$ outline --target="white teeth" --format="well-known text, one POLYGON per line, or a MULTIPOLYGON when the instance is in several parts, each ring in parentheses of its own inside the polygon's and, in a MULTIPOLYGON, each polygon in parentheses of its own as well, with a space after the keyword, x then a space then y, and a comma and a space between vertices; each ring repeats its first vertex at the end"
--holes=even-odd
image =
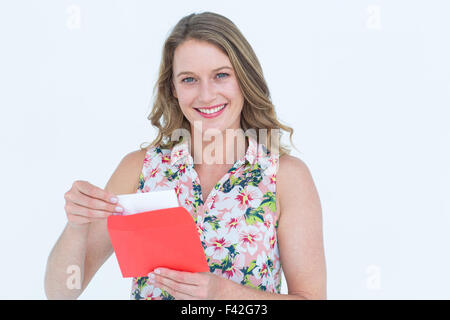
POLYGON ((211 109, 197 109, 201 112, 207 114, 211 114, 217 112, 221 110, 225 107, 225 103, 224 105, 211 109))

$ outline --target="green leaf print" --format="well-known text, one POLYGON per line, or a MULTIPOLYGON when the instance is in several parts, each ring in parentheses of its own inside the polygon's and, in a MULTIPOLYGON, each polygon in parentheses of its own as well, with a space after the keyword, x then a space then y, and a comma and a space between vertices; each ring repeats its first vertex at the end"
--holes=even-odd
POLYGON ((238 183, 239 179, 239 178, 233 175, 232 175, 229 180, 230 180, 231 184, 231 185, 235 185, 237 181, 238 183))
POLYGON ((145 180, 143 175, 141 171, 141 173, 139 179, 139 185, 138 189, 141 190, 144 188, 145 180))
POLYGON ((264 200, 261 202, 260 207, 266 206, 270 207, 269 208, 272 212, 276 212, 276 201, 275 194, 271 192, 266 192, 264 195, 264 200))
POLYGON ((220 227, 219 222, 220 222, 218 218, 215 216, 207 216, 204 218, 204 222, 209 223, 213 230, 215 230, 215 231, 220 227))
POLYGON ((260 206, 256 208, 249 208, 247 209, 245 215, 244 213, 245 219, 247 224, 252 225, 258 223, 256 222, 260 222, 264 223, 264 209, 260 206))
POLYGON ((252 260, 248 268, 248 271, 249 273, 253 271, 253 270, 256 266, 256 260, 252 260))
POLYGON ((223 183, 222 187, 222 191, 225 193, 229 193, 232 190, 233 186, 233 185, 230 181, 230 179, 228 179, 223 183))
POLYGON ((136 288, 133 293, 132 295, 133 295, 136 300, 140 300, 144 299, 140 294, 141 291, 139 291, 141 290, 136 288))
POLYGON ((221 267, 222 271, 224 272, 229 269, 233 266, 233 260, 230 255, 228 255, 222 260, 221 267))
POLYGON ((256 287, 256 288, 260 290, 265 291, 267 290, 266 286, 265 286, 261 284, 256 287))
POLYGON ((175 173, 169 168, 168 170, 164 171, 164 175, 169 181, 173 181, 177 176, 177 172, 175 173))
POLYGON ((220 264, 216 263, 211 263, 213 264, 209 264, 209 268, 211 273, 215 271, 216 269, 220 269, 221 270, 222 268, 220 264))
POLYGON ((231 258, 233 258, 238 254, 240 253, 236 252, 236 248, 237 244, 234 244, 228 247, 225 247, 228 251, 231 258))
POLYGON ((161 289, 162 300, 175 300, 175 297, 173 296, 163 289, 161 289))
POLYGON ((245 188, 246 185, 258 186, 262 179, 262 177, 260 167, 258 163, 255 163, 252 169, 250 165, 248 165, 242 174, 242 177, 238 183, 241 187, 241 188, 245 188))
POLYGON ((203 204, 203 202, 200 196, 201 192, 201 187, 199 183, 193 182, 193 189, 194 193, 193 194, 194 198, 193 207, 196 208, 197 208, 203 204))
POLYGON ((144 288, 148 280, 148 277, 139 277, 136 279, 137 287, 140 291, 141 290, 144 288))
POLYGON ((276 293, 280 293, 281 291, 281 280, 276 286, 276 293))
POLYGON ((249 279, 249 275, 251 275, 253 270, 256 266, 256 260, 252 260, 249 266, 241 269, 240 270, 244 275, 242 282, 241 280, 241 284, 242 284, 249 287, 256 288, 250 281, 249 279))

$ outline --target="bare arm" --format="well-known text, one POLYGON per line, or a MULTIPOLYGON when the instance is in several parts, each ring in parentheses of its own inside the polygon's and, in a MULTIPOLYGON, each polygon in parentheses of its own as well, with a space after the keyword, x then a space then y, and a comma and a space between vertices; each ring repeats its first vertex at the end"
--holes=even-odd
POLYGON ((326 265, 323 242, 322 221, 322 211, 319 196, 309 170, 305 163, 296 157, 286 155, 280 158, 280 165, 277 174, 277 199, 279 196, 280 214, 277 235, 280 253, 281 264, 285 275, 288 287, 288 294, 280 294, 262 291, 229 281, 222 283, 223 290, 221 298, 228 299, 274 299, 278 300, 287 299, 312 300, 327 299, 326 286, 326 265))
POLYGON ((122 160, 110 178, 104 190, 83 181, 76 182, 82 191, 78 197, 74 196, 77 192, 69 192, 65 193, 66 203, 65 209, 69 220, 64 230, 52 250, 48 258, 44 283, 46 295, 50 299, 75 299, 79 297, 103 263, 110 257, 113 252, 106 226, 106 218, 115 211, 116 205, 108 201, 111 196, 136 192, 146 150, 139 150, 127 154, 122 160))
POLYGON ((307 299, 326 299, 326 265, 323 242, 322 219, 322 211, 319 196, 309 170, 303 161, 295 157, 287 155, 280 158, 280 169, 277 175, 277 180, 281 183, 277 186, 280 196, 280 207, 281 211, 278 229, 278 237, 281 263, 288 287, 288 293, 298 295, 307 299))

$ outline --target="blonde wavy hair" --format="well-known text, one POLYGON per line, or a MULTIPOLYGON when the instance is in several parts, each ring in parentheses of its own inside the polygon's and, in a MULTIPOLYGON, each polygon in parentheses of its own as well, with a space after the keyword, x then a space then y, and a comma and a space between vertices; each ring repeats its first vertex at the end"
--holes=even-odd
POLYGON ((224 16, 211 12, 193 13, 182 18, 175 26, 166 40, 163 47, 158 79, 153 91, 153 98, 156 95, 151 113, 148 117, 152 125, 158 129, 158 134, 151 144, 143 147, 147 142, 140 145, 141 150, 155 146, 170 149, 181 140, 172 141, 172 133, 176 130, 182 128, 190 131, 191 125, 182 112, 177 99, 173 95, 173 65, 175 49, 184 42, 191 39, 209 42, 217 47, 227 55, 235 71, 239 85, 244 97, 244 103, 241 115, 240 125, 246 136, 249 129, 254 129, 258 143, 264 144, 268 150, 272 152, 276 146, 279 156, 291 153, 290 148, 280 144, 283 131, 289 132, 291 145, 297 150, 292 141, 293 129, 280 123, 277 118, 268 87, 265 80, 261 66, 251 46, 234 23, 224 16), (260 129, 266 129, 267 135, 259 135, 260 129), (277 141, 272 141, 274 129, 277 133, 277 141))

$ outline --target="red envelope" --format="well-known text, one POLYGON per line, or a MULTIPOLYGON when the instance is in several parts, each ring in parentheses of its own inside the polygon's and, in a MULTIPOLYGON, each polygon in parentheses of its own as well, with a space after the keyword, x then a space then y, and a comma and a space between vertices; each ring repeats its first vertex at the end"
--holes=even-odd
POLYGON ((116 215, 107 217, 107 228, 123 277, 145 277, 157 267, 164 267, 180 271, 197 272, 210 272, 194 219, 184 207, 169 208, 149 211, 125 216, 116 215))

